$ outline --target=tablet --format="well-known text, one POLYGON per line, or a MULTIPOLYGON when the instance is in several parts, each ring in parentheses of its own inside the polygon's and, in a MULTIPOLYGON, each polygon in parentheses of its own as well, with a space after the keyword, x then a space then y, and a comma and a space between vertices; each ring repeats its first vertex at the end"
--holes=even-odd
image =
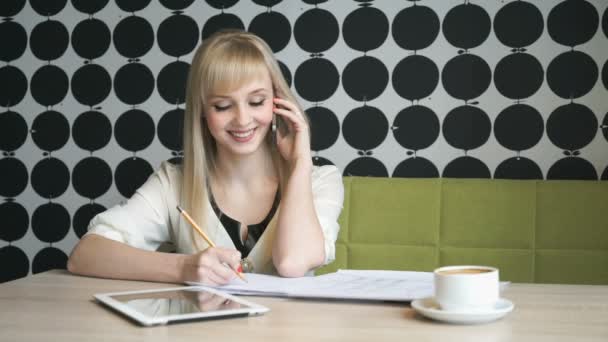
POLYGON ((144 326, 159 325, 197 320, 213 319, 259 315, 269 311, 268 308, 211 288, 199 286, 182 287, 95 294, 95 299, 136 322, 144 326))

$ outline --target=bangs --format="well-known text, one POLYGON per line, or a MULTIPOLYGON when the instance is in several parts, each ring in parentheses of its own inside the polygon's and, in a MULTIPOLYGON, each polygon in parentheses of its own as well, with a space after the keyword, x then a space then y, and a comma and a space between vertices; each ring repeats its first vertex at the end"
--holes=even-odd
POLYGON ((206 89, 202 89, 207 96, 227 93, 236 89, 240 86, 251 81, 268 75, 268 68, 263 55, 258 48, 254 46, 249 42, 242 42, 239 44, 233 41, 228 44, 222 44, 216 47, 208 66, 201 76, 208 81, 202 83, 206 89))

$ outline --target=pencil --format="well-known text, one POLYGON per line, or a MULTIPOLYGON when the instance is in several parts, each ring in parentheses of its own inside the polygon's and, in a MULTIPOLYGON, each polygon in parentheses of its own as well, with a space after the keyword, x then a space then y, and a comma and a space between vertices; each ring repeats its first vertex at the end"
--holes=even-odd
MULTIPOLYGON (((211 247, 216 247, 215 243, 211 240, 189 215, 189 214, 178 205, 177 209, 180 213, 204 239, 211 247)), ((246 282, 248 282, 247 281, 243 274, 240 272, 231 268, 225 262, 224 265, 231 269, 239 278, 246 282)))

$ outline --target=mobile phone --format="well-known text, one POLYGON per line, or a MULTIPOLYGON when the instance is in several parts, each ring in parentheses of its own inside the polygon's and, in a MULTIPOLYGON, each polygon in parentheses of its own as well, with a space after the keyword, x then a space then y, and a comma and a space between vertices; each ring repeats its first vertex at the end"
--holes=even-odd
POLYGON ((289 134, 289 129, 283 118, 275 113, 273 113, 272 124, 271 123, 273 145, 277 145, 277 138, 278 140, 277 134, 281 134, 281 136, 285 136, 285 135, 289 134))

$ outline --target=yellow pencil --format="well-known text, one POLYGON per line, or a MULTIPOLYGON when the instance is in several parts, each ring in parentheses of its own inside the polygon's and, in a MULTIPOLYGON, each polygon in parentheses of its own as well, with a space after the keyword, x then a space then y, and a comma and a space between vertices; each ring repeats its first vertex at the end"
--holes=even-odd
MULTIPOLYGON (((211 247, 215 247, 216 245, 215 244, 194 221, 185 210, 184 210, 179 206, 177 206, 177 208, 180 213, 205 240, 211 247)), ((240 272, 231 268, 225 263, 223 264, 232 270, 233 270, 238 277, 244 281, 247 282, 247 281, 243 274, 240 272)))

